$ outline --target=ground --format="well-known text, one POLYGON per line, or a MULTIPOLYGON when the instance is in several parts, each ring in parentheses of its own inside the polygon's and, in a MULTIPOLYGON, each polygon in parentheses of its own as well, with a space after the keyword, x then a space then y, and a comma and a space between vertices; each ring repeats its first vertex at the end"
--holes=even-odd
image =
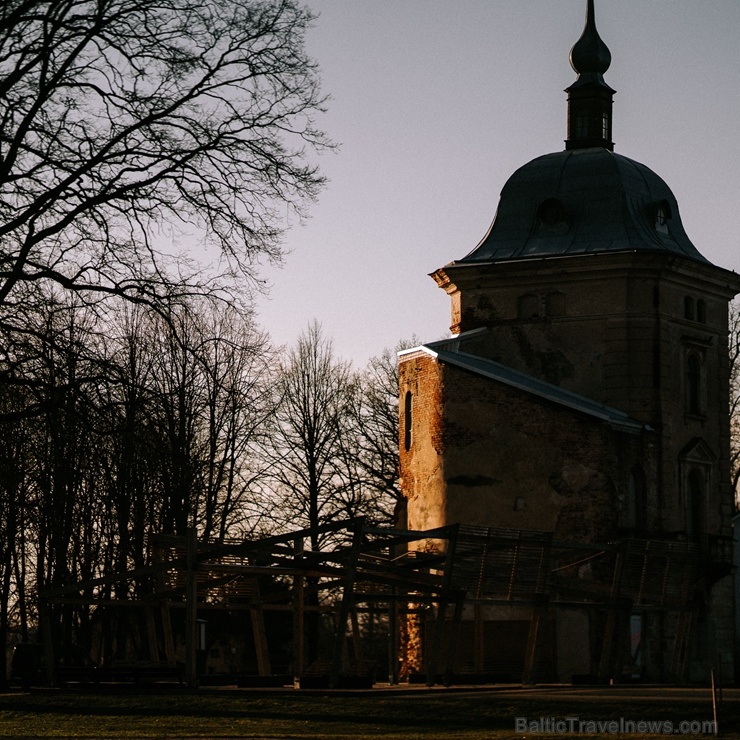
MULTIPOLYGON (((704 723, 712 719, 712 700, 710 688, 535 686, 531 687, 498 686, 474 688, 378 688, 365 692, 320 692, 281 690, 202 689, 195 691, 157 688, 149 691, 115 688, 1 694, 0 699, 0 737, 131 738, 330 738, 334 740, 387 739, 479 740, 560 736, 559 729, 582 730, 561 736, 584 738, 608 737, 611 730, 626 730, 619 737, 664 737, 666 730, 676 735, 693 726, 680 723, 704 723), (659 735, 627 722, 671 722, 672 726, 661 725, 659 735)), ((720 736, 740 739, 740 688, 724 689, 719 706, 720 736)), ((708 736, 711 728, 693 725, 707 732, 684 735, 690 737, 708 736)))

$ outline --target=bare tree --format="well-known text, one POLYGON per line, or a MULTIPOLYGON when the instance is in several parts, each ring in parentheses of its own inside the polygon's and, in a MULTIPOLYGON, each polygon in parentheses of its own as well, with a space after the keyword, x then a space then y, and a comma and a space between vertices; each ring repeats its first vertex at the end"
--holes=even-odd
POLYGON ((314 126, 314 115, 323 108, 316 70, 304 51, 304 32, 314 16, 296 0, 5 0, 0 5, 0 305, 14 304, 18 284, 50 281, 89 296, 89 291, 120 294, 134 300, 154 300, 186 290, 197 290, 198 277, 181 262, 173 267, 171 242, 178 234, 194 236, 218 249, 241 274, 255 279, 255 262, 261 257, 277 258, 285 204, 300 213, 305 201, 314 197, 323 182, 315 167, 306 160, 304 148, 322 148, 328 141, 314 126))
POLYGON ((735 496, 735 503, 736 509, 740 509, 740 306, 736 300, 729 305, 729 334, 728 339, 729 351, 730 387, 730 457, 732 485, 735 496))
MULTIPOLYGON (((28 520, 33 517, 33 502, 29 490, 27 471, 31 449, 28 429, 21 419, 11 419, 12 413, 25 403, 17 389, 4 389, 0 385, 0 408, 9 417, 0 423, 0 528, 2 535, 0 539, 0 644, 4 649, 14 620, 24 638, 28 641, 28 621, 25 606, 25 548, 24 535, 28 520), (16 620, 12 618, 12 611, 16 611, 16 620)), ((0 664, 0 687, 6 684, 6 663, 4 659, 0 664)))
POLYGON ((365 491, 364 499, 373 501, 372 510, 367 512, 372 520, 403 525, 405 501, 400 491, 399 478, 399 462, 398 375, 397 352, 419 343, 415 337, 408 341, 402 341, 392 350, 387 348, 378 356, 371 358, 360 378, 361 391, 354 397, 353 414, 356 433, 346 454, 353 462, 356 472, 354 477, 365 491))
POLYGON ((225 307, 222 311, 213 310, 202 317, 200 331, 203 339, 193 350, 200 366, 200 382, 205 412, 201 421, 201 457, 204 461, 199 498, 197 504, 199 528, 203 536, 223 541, 227 536, 252 534, 264 516, 257 493, 260 485, 267 475, 268 459, 263 453, 268 420, 274 412, 273 397, 271 386, 274 354, 266 335, 256 329, 252 314, 225 307))
MULTIPOLYGON (((352 414, 353 397, 357 390, 356 379, 349 364, 335 357, 331 340, 324 336, 320 325, 314 320, 287 353, 278 370, 275 386, 277 401, 271 440, 273 461, 272 473, 277 483, 283 517, 294 526, 315 527, 343 515, 352 514, 347 504, 354 499, 342 450, 348 443, 342 439, 353 435, 352 414)), ((322 543, 320 536, 316 534, 311 537, 311 549, 318 549, 322 543)))

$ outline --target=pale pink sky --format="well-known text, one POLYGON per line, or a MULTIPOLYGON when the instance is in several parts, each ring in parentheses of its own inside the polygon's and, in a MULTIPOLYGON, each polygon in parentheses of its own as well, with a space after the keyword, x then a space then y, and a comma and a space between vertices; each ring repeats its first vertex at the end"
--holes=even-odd
MULTIPOLYGON (((322 68, 323 88, 333 98, 321 124, 342 149, 319 160, 330 182, 305 225, 291 228, 284 243, 291 250, 282 269, 264 271, 273 285, 268 298, 259 300, 260 321, 278 343, 291 343, 313 317, 319 320, 335 343, 336 352, 362 366, 367 358, 413 334, 428 342, 448 334, 449 300, 427 273, 468 253, 484 235, 494 215, 501 188, 514 170, 538 155, 562 149, 566 123, 566 87, 575 79, 567 53, 582 31, 586 0, 307 0, 320 15, 308 38, 309 51, 322 68)), ((615 89, 614 128, 615 150, 650 167, 665 179, 677 197, 688 236, 709 260, 740 272, 740 2, 736 0, 596 0, 596 24, 613 57, 605 79, 615 89)))

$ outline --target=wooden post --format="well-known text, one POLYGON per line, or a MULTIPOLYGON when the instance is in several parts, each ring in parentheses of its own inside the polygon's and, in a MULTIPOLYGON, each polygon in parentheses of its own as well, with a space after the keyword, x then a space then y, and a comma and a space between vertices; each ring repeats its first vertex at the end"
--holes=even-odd
MULTIPOLYGON (((164 650, 168 666, 172 667, 176 667, 176 657, 170 612, 168 602, 166 596, 162 596, 159 601, 164 645, 164 650)), ((161 548, 155 541, 152 553, 152 561, 155 566, 160 565, 163 561, 161 548)), ((163 595, 166 590, 166 578, 163 571, 159 571, 156 576, 156 581, 158 585, 158 589, 163 595)))
POLYGON ((718 721, 717 700, 714 669, 712 667, 711 672, 711 688, 712 698, 713 718, 714 724, 713 733, 716 737, 719 734, 718 721))
POLYGON ((341 667, 342 655, 344 646, 347 621, 354 596, 354 590, 356 570, 356 566, 363 534, 363 521, 359 520, 354 529, 352 545, 348 557, 343 594, 338 615, 335 635, 329 685, 332 690, 337 687, 341 667))
POLYGON ((186 677, 186 685, 190 688, 197 688, 197 543, 196 530, 189 527, 187 531, 186 582, 185 637, 186 677))
POLYGON ((177 663, 170 611, 168 602, 162 599, 160 609, 163 629, 164 645, 167 662, 170 667, 174 667, 177 663))
POLYGON ((304 577, 299 571, 302 567, 302 554, 304 542, 302 536, 294 539, 294 558, 297 571, 293 579, 293 660, 294 688, 300 688, 300 678, 304 670, 304 577))
POLYGON ((397 685, 399 680, 398 653, 398 603, 395 597, 397 593, 396 586, 390 588, 390 598, 388 606, 388 623, 389 627, 388 642, 388 680, 390 685, 397 685))
POLYGON ((690 648, 693 629, 694 617, 694 610, 680 612, 677 619, 676 630, 671 666, 671 680, 681 682, 685 679, 686 670, 689 659, 690 648))
POLYGON ((624 559, 624 553, 621 549, 617 552, 610 598, 599 666, 598 675, 599 679, 603 681, 609 677, 615 666, 615 661, 611 661, 616 636, 619 631, 619 620, 621 616, 617 602, 621 586, 621 582, 624 559))
POLYGON ((145 607, 145 613, 146 625, 150 658, 151 661, 159 662, 160 658, 159 649, 159 643, 157 637, 155 614, 155 607, 145 607))
POLYGON ((457 642, 461 627, 464 602, 464 594, 460 593, 457 597, 455 604, 455 608, 452 628, 449 634, 448 644, 447 663, 445 677, 445 686, 451 686, 453 679, 457 642))
POLYGON ((446 609, 450 596, 450 589, 458 529, 457 525, 453 525, 450 529, 444 566, 442 582, 438 603, 433 640, 429 650, 424 644, 424 655, 427 677, 427 687, 435 684, 437 662, 444 638, 446 609))
POLYGON ((56 683, 55 661, 53 643, 53 637, 51 623, 51 610, 48 602, 46 598, 42 597, 39 600, 39 611, 43 637, 44 651, 44 666, 46 677, 46 683, 48 687, 54 687, 56 683))
POLYGON ((256 578, 254 578, 255 586, 254 600, 250 607, 250 614, 258 666, 258 672, 260 676, 267 676, 271 675, 271 667, 264 623, 264 613, 262 608, 258 582, 256 578))
POLYGON ((484 622, 483 615, 483 606, 478 603, 474 605, 474 664, 475 672, 479 674, 484 674, 485 644, 484 622))
POLYGON ((356 661, 361 661, 363 658, 363 650, 361 630, 357 613, 356 604, 350 609, 350 617, 352 628, 353 647, 354 657, 356 661))
POLYGON ((532 684, 536 683, 538 650, 540 639, 541 625, 547 611, 548 605, 548 601, 546 596, 540 596, 537 603, 533 609, 525 656, 525 662, 522 680, 522 684, 532 684))

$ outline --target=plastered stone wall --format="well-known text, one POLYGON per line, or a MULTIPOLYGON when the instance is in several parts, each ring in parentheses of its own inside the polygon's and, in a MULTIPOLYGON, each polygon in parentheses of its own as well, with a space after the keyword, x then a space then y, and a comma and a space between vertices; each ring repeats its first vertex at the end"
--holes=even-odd
MULTIPOLYGON (((452 333, 460 335, 458 350, 494 361, 618 409, 646 426, 642 434, 629 434, 571 410, 534 399, 530 394, 442 363, 423 350, 403 357, 400 366, 401 409, 405 392, 412 393, 411 413, 401 418, 401 472, 410 528, 423 529, 458 522, 482 525, 553 531, 557 539, 593 542, 629 535, 629 473, 636 464, 644 474, 646 489, 645 531, 657 536, 686 537, 692 517, 688 477, 698 471, 704 486, 700 515, 704 534, 730 536, 733 508, 729 456, 727 303, 740 287, 739 276, 711 265, 658 254, 624 253, 489 264, 452 263, 433 275, 452 300, 452 333), (701 377, 698 404, 690 403, 689 362, 698 363, 701 377), (404 428, 413 425, 409 440, 404 428)), ((726 575, 707 592, 707 612, 697 653, 690 661, 690 674, 698 677, 711 661, 728 662, 733 648, 733 580, 726 575)), ((665 679, 672 638, 670 615, 646 620, 647 662, 655 680, 665 679)))
POLYGON ((690 466, 683 461, 692 444, 700 439, 711 457, 702 468, 706 474, 706 531, 729 536, 733 503, 729 480, 729 450, 727 328, 727 304, 737 288, 738 276, 715 267, 664 255, 628 253, 482 265, 452 264, 436 272, 435 277, 452 299, 452 332, 485 327, 487 331, 462 340, 460 349, 498 362, 626 412, 657 432, 655 453, 659 510, 651 525, 664 532, 678 532, 686 528, 686 477, 690 466), (698 357, 701 369, 701 408, 694 414, 687 410, 688 357, 698 357), (686 300, 691 302, 693 316, 686 316, 686 300))
MULTIPOLYGON (((409 528, 420 529, 456 522, 487 526, 553 531, 559 539, 587 542, 607 539, 626 526, 626 501, 629 470, 638 463, 651 475, 651 465, 645 465, 646 434, 630 434, 612 429, 603 422, 533 398, 530 394, 452 366, 440 364, 432 356, 421 353, 404 359, 400 366, 401 392, 416 389, 411 449, 401 451, 401 471, 408 502, 409 528)), ((648 490, 655 490, 654 480, 649 479, 648 490)), ((405 435, 403 418, 401 436, 405 435)))

